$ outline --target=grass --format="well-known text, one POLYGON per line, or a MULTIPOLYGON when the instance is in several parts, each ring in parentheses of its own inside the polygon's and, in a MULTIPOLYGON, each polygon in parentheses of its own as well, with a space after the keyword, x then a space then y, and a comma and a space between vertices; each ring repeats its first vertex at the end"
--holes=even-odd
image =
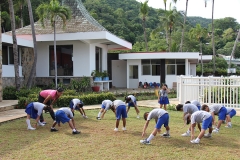
MULTIPOLYGON (((212 138, 209 139, 203 138, 199 144, 190 144, 190 137, 181 137, 181 134, 185 132, 188 126, 183 128, 182 116, 183 112, 169 111, 170 117, 171 138, 164 138, 158 135, 151 141, 152 145, 143 145, 138 142, 142 139, 141 134, 145 122, 143 118, 137 119, 136 116, 135 110, 131 107, 127 121, 127 132, 120 131, 116 133, 113 130, 115 126, 115 120, 114 115, 111 110, 105 114, 105 118, 99 121, 95 118, 99 110, 86 110, 89 119, 83 119, 78 112, 75 114, 76 126, 82 133, 78 135, 72 135, 68 124, 61 124, 61 127, 56 127, 60 130, 55 133, 50 132, 50 128, 52 121, 49 114, 45 114, 44 116, 48 123, 45 127, 39 127, 34 131, 28 131, 26 128, 25 118, 20 119, 1 124, 0 127, 0 160, 27 159, 50 159, 57 160, 70 159, 75 160, 84 159, 101 159, 174 159, 224 159, 239 159, 240 155, 239 149, 240 145, 239 131, 240 125, 240 117, 232 117, 233 128, 229 129, 222 126, 219 134, 214 134, 212 138)), ((147 130, 147 134, 145 138, 151 133, 155 125, 152 119, 147 130)), ((152 110, 151 108, 139 107, 142 116, 144 112, 152 110)), ((119 129, 122 129, 122 121, 121 121, 119 129)), ((163 128, 162 132, 165 132, 165 128, 163 128)), ((197 130, 196 135, 200 132, 197 130)), ((33 125, 34 120, 31 121, 33 125)))

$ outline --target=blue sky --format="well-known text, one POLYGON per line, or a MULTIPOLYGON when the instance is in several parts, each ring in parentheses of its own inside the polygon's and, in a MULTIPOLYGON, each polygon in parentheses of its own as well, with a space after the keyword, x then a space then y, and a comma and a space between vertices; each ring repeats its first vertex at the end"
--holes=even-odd
MULTIPOLYGON (((228 17, 232 17, 236 19, 239 24, 240 22, 240 0, 215 0, 214 5, 215 3, 214 14, 214 19, 216 19, 228 17)), ((189 0, 188 3, 188 11, 187 16, 197 16, 211 19, 212 13, 212 0, 208 0, 207 6, 205 9, 205 5, 204 0, 189 0)), ((164 5, 163 0, 149 0, 148 4, 152 7, 157 9, 160 8, 164 9, 164 5)), ((176 5, 178 11, 182 10, 185 11, 186 1, 187 0, 178 0, 177 4, 176 5)), ((169 3, 173 1, 171 0, 167 0, 167 9, 169 9, 169 3)), ((143 2, 146 0, 135 0, 139 2, 143 2)))

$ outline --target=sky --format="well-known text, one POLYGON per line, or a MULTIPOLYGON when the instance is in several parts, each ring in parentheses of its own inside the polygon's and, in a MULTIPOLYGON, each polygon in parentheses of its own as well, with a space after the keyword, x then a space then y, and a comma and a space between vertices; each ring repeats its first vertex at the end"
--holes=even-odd
MULTIPOLYGON (((236 19, 239 24, 240 22, 240 9, 239 11, 240 5, 240 0, 215 0, 214 5, 214 19, 216 19, 228 17, 232 17, 236 19)), ((204 0, 189 0, 188 3, 188 9, 187 16, 197 16, 211 19, 212 17, 212 0, 208 0, 207 6, 205 9, 205 5, 204 0)), ((148 5, 151 7, 159 9, 159 8, 164 9, 164 5, 163 0, 149 0, 148 5)), ((185 11, 186 5, 186 0, 178 0, 177 4, 176 5, 178 11, 185 11)), ((169 9, 169 3, 173 1, 171 0, 167 0, 167 9, 169 9)), ((143 2, 146 0, 135 0, 139 2, 143 2)))

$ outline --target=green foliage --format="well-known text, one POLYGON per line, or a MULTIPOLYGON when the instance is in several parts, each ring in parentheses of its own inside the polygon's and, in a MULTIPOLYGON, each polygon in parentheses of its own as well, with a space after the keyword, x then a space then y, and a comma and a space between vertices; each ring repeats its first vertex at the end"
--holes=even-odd
POLYGON ((167 106, 167 110, 177 111, 176 110, 176 105, 174 104, 170 104, 168 105, 167 106))
POLYGON ((17 91, 15 87, 14 87, 8 86, 10 87, 5 87, 3 90, 3 100, 13 100, 17 99, 16 92, 17 91))

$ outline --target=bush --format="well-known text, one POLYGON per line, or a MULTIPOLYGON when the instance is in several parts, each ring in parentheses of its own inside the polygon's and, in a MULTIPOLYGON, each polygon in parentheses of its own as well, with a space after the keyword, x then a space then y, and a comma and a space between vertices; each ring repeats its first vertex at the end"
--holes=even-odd
POLYGON ((5 87, 3 90, 3 100, 16 100, 17 99, 16 92, 16 88, 14 87, 8 86, 10 87, 5 87))
MULTIPOLYGON (((107 99, 112 100, 112 101, 116 99, 116 98, 113 93, 100 93, 98 94, 92 94, 76 96, 72 95, 64 95, 59 98, 55 104, 54 107, 60 108, 61 107, 68 107, 71 100, 75 98, 77 98, 83 101, 84 105, 102 104, 102 101, 107 99)), ((18 108, 26 108, 26 105, 30 103, 31 102, 36 102, 38 101, 37 94, 35 97, 34 94, 31 94, 27 97, 19 97, 18 102, 18 108)))

